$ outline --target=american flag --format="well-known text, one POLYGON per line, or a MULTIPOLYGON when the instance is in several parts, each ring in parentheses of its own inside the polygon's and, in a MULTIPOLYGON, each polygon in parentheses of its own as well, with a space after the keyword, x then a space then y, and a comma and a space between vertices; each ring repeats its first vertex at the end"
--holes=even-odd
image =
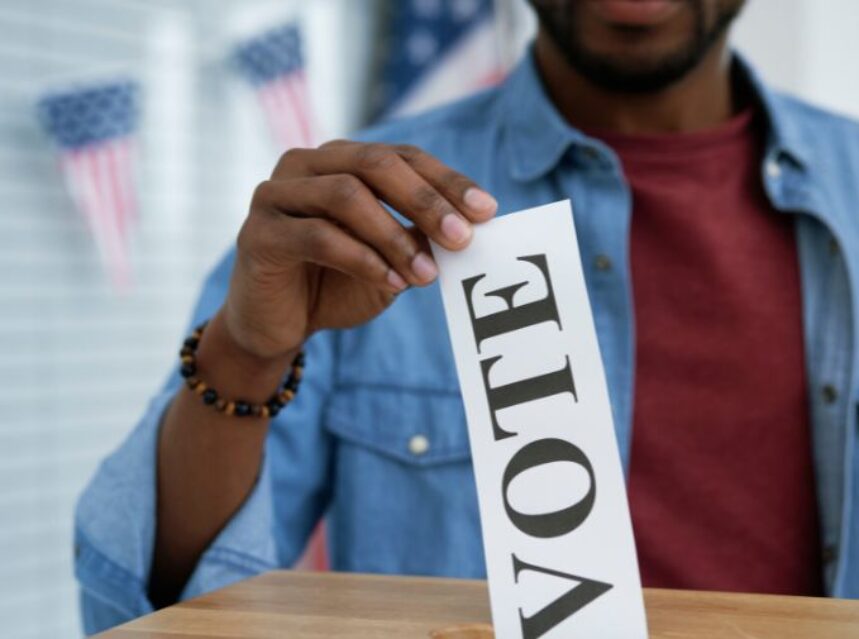
POLYGON ((390 5, 390 21, 387 51, 380 85, 375 100, 376 113, 382 118, 409 114, 462 97, 476 90, 497 83, 504 75, 498 41, 493 0, 398 0, 390 5))
POLYGON ((128 251, 129 231, 137 216, 133 170, 134 135, 138 120, 138 86, 129 79, 68 89, 44 95, 37 103, 39 117, 44 127, 60 148, 60 164, 68 189, 77 208, 83 216, 93 236, 101 258, 116 288, 122 290, 131 285, 131 272, 128 251))
POLYGON ((311 113, 302 48, 301 34, 297 25, 289 24, 265 32, 236 46, 233 57, 239 71, 254 87, 271 132, 277 144, 284 150, 294 147, 311 147, 314 143, 314 126, 311 113))

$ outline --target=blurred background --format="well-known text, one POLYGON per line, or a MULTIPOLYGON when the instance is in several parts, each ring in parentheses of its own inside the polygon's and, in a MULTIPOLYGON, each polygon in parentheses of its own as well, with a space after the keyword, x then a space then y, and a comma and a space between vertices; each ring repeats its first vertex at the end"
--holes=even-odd
MULTIPOLYGON (((121 440, 170 369, 202 278, 235 237, 255 184, 267 177, 284 146, 345 136, 375 120, 432 104, 497 81, 519 56, 535 28, 524 0, 73 0, 0 0, 0 636, 24 639, 70 637, 80 635, 72 563, 72 519, 75 499, 100 459, 121 440)), ((859 3, 854 0, 751 0, 735 34, 735 42, 771 82, 824 106, 859 117, 859 3)))

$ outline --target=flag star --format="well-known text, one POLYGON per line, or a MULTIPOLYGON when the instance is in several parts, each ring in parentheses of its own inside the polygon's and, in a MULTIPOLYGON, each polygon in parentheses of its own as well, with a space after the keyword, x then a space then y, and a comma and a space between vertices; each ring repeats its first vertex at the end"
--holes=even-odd
POLYGON ((408 56, 411 63, 417 66, 425 64, 436 53, 438 46, 437 40, 431 32, 424 30, 414 32, 409 38, 407 44, 408 56))
POLYGON ((460 22, 464 22, 471 19, 479 10, 483 0, 453 0, 451 8, 451 11, 455 20, 460 22))
POLYGON ((441 13, 441 0, 413 0, 413 7, 416 14, 421 17, 426 18, 435 18, 441 13))
POLYGON ((301 34, 295 25, 286 25, 269 31, 237 45, 233 54, 237 69, 255 86, 266 84, 301 67, 302 63, 301 34))

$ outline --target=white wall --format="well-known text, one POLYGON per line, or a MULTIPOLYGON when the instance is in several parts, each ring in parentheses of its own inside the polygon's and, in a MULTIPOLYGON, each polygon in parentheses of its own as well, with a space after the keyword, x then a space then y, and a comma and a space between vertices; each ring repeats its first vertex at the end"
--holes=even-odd
POLYGON ((261 122, 253 94, 224 67, 224 51, 266 11, 272 23, 295 13, 307 24, 315 105, 324 130, 335 136, 354 128, 364 71, 349 74, 349 59, 359 70, 367 67, 360 55, 367 50, 364 23, 371 0, 332 0, 260 2, 249 0, 0 0, 0 387, 0 636, 18 639, 72 637, 79 633, 71 557, 73 503, 98 462, 129 430, 172 365, 202 277, 232 241, 245 213, 254 185, 269 174, 277 155, 261 122), (141 213, 131 252, 137 284, 128 296, 115 295, 98 262, 92 242, 60 183, 53 148, 37 126, 32 105, 40 90, 72 79, 108 76, 128 72, 140 78, 145 88, 139 171, 141 213))
MULTIPOLYGON (((366 82, 375 0, 0 0, 0 427, 0 636, 27 639, 76 636, 78 625, 70 551, 72 508, 76 497, 99 459, 125 435, 170 367, 201 278, 236 233, 255 183, 268 174, 278 152, 269 144, 252 95, 223 68, 223 53, 234 38, 280 16, 297 15, 306 23, 314 105, 327 135, 343 135, 359 122, 361 94, 366 82), (137 73, 147 87, 140 165, 141 221, 131 250, 138 284, 128 297, 116 297, 102 273, 92 243, 59 183, 53 150, 36 125, 31 106, 40 89, 69 78, 119 72, 137 73)), ((797 91, 812 100, 859 116, 859 75, 853 68, 859 57, 859 3, 855 0, 752 0, 736 36, 739 44, 776 84, 797 91)), ((514 34, 504 41, 523 42, 530 28, 507 24, 514 34)), ((512 16, 523 16, 523 0, 504 0, 512 16)))
POLYGON ((735 32, 735 44, 756 64, 771 83, 822 106, 859 118, 859 36, 859 3, 855 0, 748 0, 748 4, 735 32))

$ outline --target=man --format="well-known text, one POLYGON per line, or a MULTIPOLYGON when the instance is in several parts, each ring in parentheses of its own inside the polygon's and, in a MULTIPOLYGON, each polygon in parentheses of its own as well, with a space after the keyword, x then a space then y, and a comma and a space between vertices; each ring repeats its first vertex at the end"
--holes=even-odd
POLYGON ((502 87, 458 104, 369 132, 356 141, 288 152, 255 193, 236 247, 210 277, 195 313, 194 325, 210 319, 196 349, 195 387, 260 405, 274 393, 300 348, 306 351, 306 375, 294 399, 274 418, 229 416, 207 405, 174 374, 124 445, 105 461, 78 505, 76 551, 86 630, 92 632, 175 601, 296 560, 320 516, 327 515, 330 562, 336 570, 483 576, 484 564, 466 428, 427 237, 453 250, 466 250, 475 226, 497 213, 571 198, 625 468, 644 585, 859 597, 859 535, 856 424, 856 284, 859 273, 859 126, 770 91, 726 47, 727 30, 743 0, 531 0, 541 22, 536 44, 502 87))

